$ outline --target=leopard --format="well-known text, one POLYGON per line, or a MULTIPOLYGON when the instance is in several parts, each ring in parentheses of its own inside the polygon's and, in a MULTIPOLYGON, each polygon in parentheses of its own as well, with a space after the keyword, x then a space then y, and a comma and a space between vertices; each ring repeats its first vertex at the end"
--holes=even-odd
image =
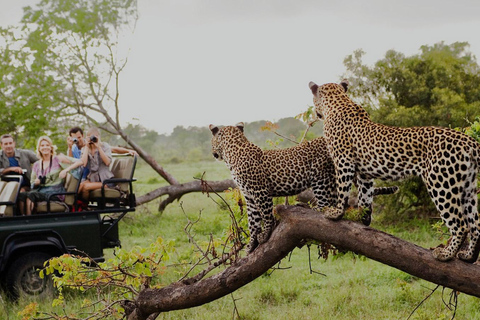
POLYGON ((328 151, 334 163, 337 182, 337 205, 325 209, 325 215, 333 220, 341 219, 344 214, 349 195, 348 191, 355 176, 359 187, 359 207, 369 207, 372 201, 373 189, 373 179, 388 180, 397 180, 412 176, 420 176, 443 222, 449 230, 450 238, 446 246, 440 245, 432 251, 433 257, 439 261, 447 261, 456 258, 469 262, 475 261, 478 256, 478 245, 480 234, 480 224, 477 205, 477 178, 480 160, 480 143, 464 133, 449 128, 432 126, 406 127, 389 126, 373 122, 365 109, 350 99, 347 93, 349 81, 345 80, 340 83, 328 83, 321 85, 310 82, 309 87, 313 94, 313 100, 316 113, 324 121, 324 133, 328 151))
MULTIPOLYGON (((284 197, 297 195, 308 188, 312 189, 314 196, 312 203, 313 209, 319 210, 325 207, 335 205, 336 197, 336 185, 334 165, 326 149, 326 142, 323 137, 307 140, 293 147, 280 149, 264 150, 247 139, 244 133, 244 123, 240 122, 233 126, 216 126, 211 124, 209 128, 212 134, 211 140, 213 157, 220 161, 224 161, 228 168, 234 181, 244 196, 247 204, 248 229, 250 234, 250 240, 246 249, 247 253, 253 252, 257 246, 268 240, 275 225, 275 219, 273 213, 273 197, 284 197)), ((396 193, 397 186, 374 189, 375 195, 396 193)))

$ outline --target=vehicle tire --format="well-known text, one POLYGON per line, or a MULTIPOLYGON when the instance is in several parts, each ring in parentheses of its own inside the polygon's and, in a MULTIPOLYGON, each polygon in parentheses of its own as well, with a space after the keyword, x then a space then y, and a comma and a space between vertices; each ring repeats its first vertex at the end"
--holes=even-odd
POLYGON ((41 252, 31 252, 17 258, 8 269, 6 281, 7 288, 12 297, 16 299, 22 296, 35 296, 39 298, 45 298, 50 297, 53 293, 53 282, 50 276, 42 278, 40 278, 38 269, 42 269, 44 266, 44 262, 51 258, 51 255, 41 252))

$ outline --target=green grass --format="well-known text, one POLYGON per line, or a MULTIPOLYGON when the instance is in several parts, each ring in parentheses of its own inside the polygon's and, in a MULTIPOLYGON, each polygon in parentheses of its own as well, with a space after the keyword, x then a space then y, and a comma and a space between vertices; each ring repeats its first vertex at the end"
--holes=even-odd
MULTIPOLYGON (((436 285, 417 278, 398 270, 371 260, 348 253, 336 258, 330 257, 327 261, 317 258, 316 247, 312 246, 310 254, 313 273, 310 272, 307 246, 296 250, 281 262, 280 268, 253 281, 232 294, 205 305, 190 309, 168 312, 160 315, 157 319, 192 319, 201 320, 238 319, 237 314, 244 320, 296 319, 407 319, 412 311, 429 295, 436 285)), ((176 250, 171 262, 194 261, 195 253, 184 230, 188 220, 195 221, 202 215, 191 231, 197 242, 202 244, 207 242, 211 234, 216 238, 220 238, 230 222, 227 212, 214 203, 215 195, 192 193, 184 196, 180 201, 169 205, 163 213, 158 212, 159 199, 140 207, 133 213, 127 215, 120 224, 120 232, 123 248, 128 249, 138 246, 147 246, 158 237, 175 240, 176 250)), ((424 247, 436 246, 441 242, 438 235, 430 226, 431 222, 420 220, 381 225, 375 215, 373 226, 424 247)), ((164 168, 181 182, 186 182, 206 172, 206 179, 219 181, 230 177, 224 164, 219 162, 198 162, 200 163, 168 165, 164 168)), ((451 319, 454 313, 444 305, 443 300, 448 301, 451 290, 438 288, 433 295, 422 304, 410 319, 451 319)), ((135 175, 138 180, 135 185, 138 196, 166 184, 146 166, 140 166, 135 175)), ((459 294, 455 319, 471 319, 480 318, 480 304, 478 299, 464 294, 459 294)), ((21 319, 17 314, 30 301, 22 300, 17 304, 9 303, 3 296, 0 319, 21 319)), ((85 294, 70 292, 67 296, 67 312, 78 310, 85 294)), ((166 285, 180 278, 185 268, 170 267, 160 281, 166 285)), ((51 301, 41 303, 41 310, 52 311, 51 301)), ((113 250, 104 250, 107 257, 113 256, 113 250)), ((96 299, 92 293, 90 299, 96 299)))

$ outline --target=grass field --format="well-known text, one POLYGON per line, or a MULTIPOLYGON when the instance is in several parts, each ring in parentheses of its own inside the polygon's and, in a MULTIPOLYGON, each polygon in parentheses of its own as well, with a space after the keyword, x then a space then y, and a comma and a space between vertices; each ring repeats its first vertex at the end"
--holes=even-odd
MULTIPOLYGON (((436 285, 419 279, 398 270, 350 253, 326 260, 318 259, 316 246, 310 246, 310 252, 306 246, 301 249, 295 249, 290 256, 282 261, 280 267, 264 275, 230 295, 203 306, 161 314, 157 319, 239 319, 297 319, 407 319, 417 306, 421 304, 410 319, 465 319, 480 319, 480 305, 479 299, 459 293, 455 311, 446 307, 451 298, 451 290, 438 288, 425 302, 421 302, 435 290, 436 285), (309 259, 314 270, 310 273, 309 259)), ((157 211, 159 200, 140 207, 121 222, 120 231, 123 248, 128 249, 137 246, 147 246, 158 237, 168 240, 175 240, 176 252, 171 262, 192 261, 194 253, 184 229, 188 219, 197 220, 201 212, 201 218, 192 229, 192 234, 198 243, 207 242, 210 236, 220 237, 231 221, 228 214, 213 202, 207 195, 196 193, 183 196, 180 203, 173 203, 162 213, 157 211)), ((436 246, 440 243, 439 236, 428 221, 416 220, 387 226, 380 224, 375 218, 372 226, 424 247, 436 246)), ((178 164, 164 167, 182 183, 206 173, 206 179, 219 180, 230 177, 224 164, 217 162, 201 162, 190 164, 178 164)), ((147 166, 140 166, 135 175, 138 180, 135 186, 138 195, 158 187, 164 183, 147 166)), ((22 300, 17 304, 10 303, 3 297, 0 319, 21 319, 17 314, 30 301, 22 300)), ((81 293, 72 292, 67 297, 67 313, 78 309, 84 297, 81 293)), ((180 278, 179 268, 169 268, 160 281, 166 285, 180 278)), ((41 302, 41 310, 51 311, 51 301, 41 302)), ((113 250, 105 250, 106 257, 113 255, 113 250)))

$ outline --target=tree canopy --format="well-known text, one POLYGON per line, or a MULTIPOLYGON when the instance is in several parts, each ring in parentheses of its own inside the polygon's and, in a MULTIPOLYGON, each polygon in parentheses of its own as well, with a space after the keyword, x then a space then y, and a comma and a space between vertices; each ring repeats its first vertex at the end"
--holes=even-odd
POLYGON ((362 58, 365 51, 359 50, 346 57, 344 61, 347 71, 345 75, 351 83, 349 90, 351 96, 368 109, 374 121, 389 125, 404 126, 412 126, 435 125, 455 128, 468 126, 480 113, 480 69, 475 57, 468 51, 469 45, 465 42, 456 42, 449 45, 441 42, 433 45, 425 45, 420 48, 420 53, 411 56, 407 56, 394 50, 389 50, 384 57, 371 66, 363 65, 362 58))
POLYGON ((118 39, 124 30, 133 29, 136 21, 136 2, 131 0, 112 1, 108 0, 76 1, 54 0, 43 0, 34 8, 26 6, 20 26, 0 30, 3 36, 4 42, 0 49, 0 84, 2 98, 0 103, 2 120, 13 119, 13 121, 2 121, 2 131, 14 133, 28 142, 43 133, 47 133, 54 137, 58 134, 64 136, 64 132, 57 132, 73 124, 83 124, 87 121, 99 125, 106 121, 104 117, 111 120, 110 127, 119 123, 118 102, 118 75, 126 64, 126 58, 120 59, 118 39))

